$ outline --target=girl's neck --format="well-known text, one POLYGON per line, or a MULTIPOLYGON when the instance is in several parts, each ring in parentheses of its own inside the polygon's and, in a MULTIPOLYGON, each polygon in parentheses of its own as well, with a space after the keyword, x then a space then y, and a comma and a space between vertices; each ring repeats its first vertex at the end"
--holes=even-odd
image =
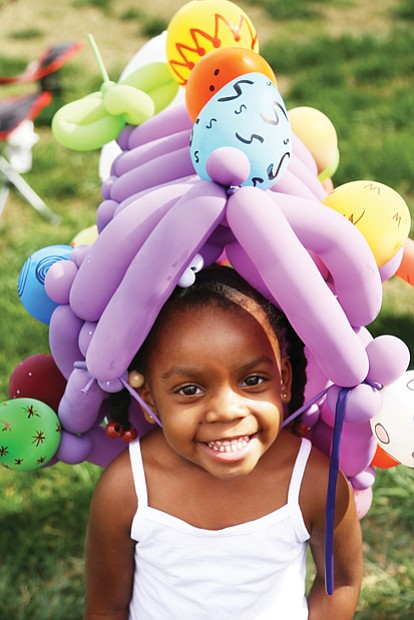
POLYGON ((148 490, 149 503, 151 507, 176 517, 198 528, 216 530, 255 520, 273 512, 286 504, 290 479, 300 440, 286 432, 282 433, 250 474, 230 479, 215 478, 200 467, 189 462, 171 450, 160 431, 156 430, 142 441, 142 451, 148 490))

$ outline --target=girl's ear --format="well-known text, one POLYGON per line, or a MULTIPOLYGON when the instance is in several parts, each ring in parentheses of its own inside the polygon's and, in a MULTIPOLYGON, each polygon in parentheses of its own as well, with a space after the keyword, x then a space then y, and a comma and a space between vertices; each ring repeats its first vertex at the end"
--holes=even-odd
POLYGON ((282 401, 286 404, 290 402, 291 398, 292 372, 292 368, 288 356, 284 355, 281 360, 281 368, 280 372, 281 374, 281 395, 282 401))
MULTIPOLYGON (((128 375, 128 381, 129 385, 135 389, 139 394, 143 401, 152 409, 154 409, 154 404, 150 390, 148 384, 145 379, 144 375, 136 370, 131 370, 128 375)), ((149 422, 155 424, 156 420, 150 414, 147 410, 141 407, 145 418, 149 422)))

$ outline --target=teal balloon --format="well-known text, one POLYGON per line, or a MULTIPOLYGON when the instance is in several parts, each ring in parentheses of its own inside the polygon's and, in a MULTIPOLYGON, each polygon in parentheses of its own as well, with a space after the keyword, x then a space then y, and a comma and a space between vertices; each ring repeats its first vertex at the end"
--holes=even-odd
POLYGON ((58 416, 49 406, 38 400, 30 398, 17 398, 0 403, 0 464, 13 470, 26 472, 35 470, 47 464, 55 454, 59 445, 62 431, 58 416))
POLYGON ((46 274, 49 268, 56 262, 63 259, 69 259, 74 247, 67 245, 54 245, 40 249, 30 256, 25 262, 20 272, 18 280, 18 293, 21 301, 26 310, 36 319, 46 324, 49 324, 51 316, 58 304, 51 300, 47 294, 44 285, 46 274))
POLYGON ((203 179, 210 180, 206 167, 206 163, 211 153, 222 147, 233 147, 245 153, 250 163, 250 175, 242 185, 254 186, 266 190, 278 181, 286 169, 290 160, 292 145, 292 133, 290 123, 284 102, 278 90, 268 77, 260 73, 249 73, 240 76, 227 83, 210 99, 201 111, 193 127, 190 150, 193 164, 198 175, 203 179))

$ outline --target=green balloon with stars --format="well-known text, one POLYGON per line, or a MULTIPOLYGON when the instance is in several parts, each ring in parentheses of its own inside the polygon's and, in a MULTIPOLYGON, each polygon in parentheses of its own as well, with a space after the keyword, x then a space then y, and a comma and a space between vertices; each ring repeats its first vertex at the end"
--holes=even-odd
POLYGON ((18 471, 32 471, 41 467, 48 463, 55 454, 58 448, 62 432, 60 423, 57 415, 49 406, 38 400, 30 398, 17 398, 0 403, 0 463, 6 467, 18 471))

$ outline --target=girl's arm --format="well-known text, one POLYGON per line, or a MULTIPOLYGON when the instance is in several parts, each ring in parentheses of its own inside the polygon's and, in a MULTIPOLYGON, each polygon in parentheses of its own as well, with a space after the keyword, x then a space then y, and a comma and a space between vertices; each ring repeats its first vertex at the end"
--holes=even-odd
POLYGON ((136 500, 129 461, 129 455, 127 450, 105 471, 96 488, 91 504, 86 542, 86 599, 84 620, 127 620, 132 591, 134 568, 134 553, 135 543, 130 537, 130 530, 133 516, 136 510, 136 500))
POLYGON ((334 594, 328 595, 325 590, 324 548, 325 538, 325 517, 327 478, 327 473, 320 472, 318 485, 313 487, 321 490, 317 499, 314 496, 314 507, 311 525, 311 534, 310 545, 316 569, 316 575, 308 597, 309 613, 309 620, 351 620, 354 616, 359 598, 363 569, 361 529, 357 515, 352 491, 345 477, 340 472, 337 485, 335 517, 334 544, 334 594), (321 478, 325 481, 322 485, 321 478))

